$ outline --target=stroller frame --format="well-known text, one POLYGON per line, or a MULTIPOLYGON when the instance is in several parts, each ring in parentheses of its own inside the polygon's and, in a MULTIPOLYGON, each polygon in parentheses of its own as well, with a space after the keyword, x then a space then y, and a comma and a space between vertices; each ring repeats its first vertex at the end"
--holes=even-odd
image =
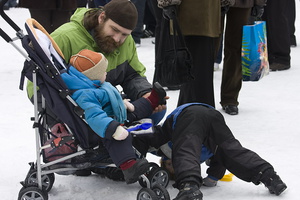
MULTIPOLYGON (((8 0, 4 0, 0 2, 0 15, 16 32, 17 37, 13 38, 9 37, 0 27, 0 35, 5 41, 13 46, 26 59, 22 73, 19 89, 23 90, 23 85, 25 76, 33 81, 33 88, 34 94, 33 98, 34 112, 34 116, 30 121, 34 121, 33 128, 35 129, 36 147, 36 162, 29 162, 30 168, 25 180, 21 182, 22 187, 19 193, 18 199, 21 200, 29 198, 32 199, 39 199, 48 200, 48 193, 52 188, 54 181, 54 173, 60 173, 74 171, 91 167, 83 164, 75 167, 71 163, 62 168, 56 167, 61 165, 60 163, 76 157, 84 155, 97 149, 94 143, 89 145, 89 140, 93 140, 95 136, 90 138, 83 136, 88 141, 83 144, 83 149, 74 153, 46 163, 42 163, 41 156, 44 149, 49 148, 49 144, 43 146, 42 137, 46 135, 40 130, 41 123, 47 127, 44 116, 39 116, 38 99, 38 77, 42 66, 41 66, 35 61, 36 57, 32 58, 30 56, 30 49, 24 46, 24 43, 28 42, 29 38, 5 13, 3 7, 8 0), (13 41, 20 39, 26 52, 17 46, 13 41), (31 67, 30 74, 28 76, 28 67, 25 71, 26 65, 31 67)), ((166 188, 169 182, 169 177, 167 172, 161 168, 155 163, 149 163, 151 164, 148 172, 140 177, 139 183, 142 187, 137 195, 137 200, 141 200, 149 197, 153 199, 171 199, 166 188)), ((84 124, 88 127, 88 126, 83 117, 83 111, 70 96, 67 90, 60 90, 59 96, 66 100, 73 106, 76 113, 84 124)), ((70 139, 78 139, 74 136, 81 137, 78 134, 74 133, 68 125, 64 122, 69 132, 75 135, 70 139)), ((31 18, 28 22, 33 22, 33 25, 43 29, 43 28, 38 22, 31 18)), ((115 166, 110 163, 101 163, 101 162, 96 165, 102 167, 115 166)), ((42 94, 42 108, 45 109, 46 103, 45 97, 42 94)), ((55 49, 62 58, 63 57, 59 49, 55 49)), ((63 141, 58 145, 63 145, 68 141, 63 141)), ((55 76, 59 76, 61 74, 54 72, 55 76)), ((31 31, 26 25, 27 32, 31 31)), ((53 74, 52 68, 50 70, 51 74, 53 74)))

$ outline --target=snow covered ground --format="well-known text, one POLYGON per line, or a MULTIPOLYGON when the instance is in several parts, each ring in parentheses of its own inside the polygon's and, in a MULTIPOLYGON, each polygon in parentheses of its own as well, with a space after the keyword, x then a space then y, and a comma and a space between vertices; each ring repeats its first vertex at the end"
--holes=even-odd
MULTIPOLYGON (((208 188, 202 187, 202 191, 206 200, 228 199, 233 200, 260 200, 277 199, 294 200, 299 199, 298 189, 300 172, 299 149, 300 131, 298 126, 300 122, 300 56, 300 46, 293 48, 291 53, 292 59, 291 69, 279 72, 272 72, 258 82, 244 82, 239 98, 239 104, 240 113, 236 116, 230 116, 224 113, 219 105, 220 83, 222 73, 221 69, 215 72, 215 93, 217 109, 223 114, 231 130, 244 146, 255 151, 274 166, 276 170, 289 188, 279 197, 269 194, 267 189, 262 185, 257 186, 242 181, 235 177, 232 182, 219 182, 216 188, 208 188)), ((19 182, 25 179, 29 167, 28 162, 35 161, 35 138, 30 119, 33 115, 33 107, 26 97, 26 92, 18 90, 21 70, 25 58, 11 46, 0 38, 0 85, 1 89, 0 96, 0 128, 1 132, 0 147, 0 189, 1 199, 8 200, 16 199, 21 186, 19 182)), ((88 177, 64 176, 57 175, 53 188, 49 193, 49 200, 93 200, 100 199, 104 200, 117 199, 134 200, 141 186, 137 183, 128 186, 122 182, 114 182, 94 174, 88 177)), ((153 75, 154 46, 151 42, 152 39, 142 39, 142 46, 138 48, 139 58, 147 67, 147 75, 151 83, 153 75)), ((15 8, 6 12, 22 30, 26 19, 30 17, 27 9, 15 8)), ((178 91, 167 91, 171 98, 168 102, 168 113, 174 109, 177 103, 178 91)), ((12 37, 16 36, 14 31, 0 18, 0 27, 12 37)), ((171 198, 175 197, 178 191, 171 186, 172 181, 168 187, 171 198)), ((158 158, 150 155, 148 160, 157 162, 158 158)), ((300 28, 300 20, 299 15, 296 24, 296 29, 300 28)), ((300 45, 300 32, 296 31, 296 36, 300 45)), ((300 11, 300 2, 296 1, 297 11, 300 11)), ((202 175, 205 176, 205 166, 203 165, 202 175)), ((16 44, 22 49, 18 40, 16 44)))

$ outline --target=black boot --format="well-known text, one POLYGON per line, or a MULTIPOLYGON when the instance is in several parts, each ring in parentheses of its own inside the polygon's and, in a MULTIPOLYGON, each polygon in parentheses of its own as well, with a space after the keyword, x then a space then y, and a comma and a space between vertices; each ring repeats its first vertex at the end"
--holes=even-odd
POLYGON ((192 182, 184 182, 180 184, 179 188, 179 192, 175 199, 173 200, 201 200, 203 199, 203 195, 199 188, 199 187, 196 183, 192 182))
POLYGON ((141 160, 137 160, 137 162, 131 167, 127 169, 122 171, 124 175, 125 180, 127 184, 131 184, 137 182, 139 179, 140 175, 145 174, 149 169, 149 164, 147 160, 145 159, 139 159, 141 160))
POLYGON ((281 194, 285 189, 286 191, 287 186, 286 185, 277 174, 273 170, 269 169, 262 173, 262 177, 261 182, 268 188, 270 193, 273 194, 277 195, 277 196, 281 194))
POLYGON ((124 175, 121 169, 120 169, 116 167, 93 167, 95 168, 91 168, 92 172, 93 172, 100 175, 104 177, 106 177, 112 180, 117 181, 124 181, 125 179, 124 180, 124 175))

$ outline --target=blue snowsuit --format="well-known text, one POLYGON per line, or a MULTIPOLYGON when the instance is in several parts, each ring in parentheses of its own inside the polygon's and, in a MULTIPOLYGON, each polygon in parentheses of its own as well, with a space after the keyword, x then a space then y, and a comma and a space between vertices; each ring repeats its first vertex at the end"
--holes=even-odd
POLYGON ((140 98, 131 103, 135 106, 135 111, 127 114, 122 98, 117 89, 107 82, 101 83, 97 80, 91 80, 73 67, 71 65, 67 72, 61 74, 62 78, 70 90, 73 92, 72 97, 76 102, 84 111, 85 119, 90 127, 101 137, 104 145, 108 151, 112 159, 117 166, 130 159, 136 158, 136 155, 132 147, 132 137, 130 134, 125 140, 119 141, 113 139, 112 136, 115 133, 116 129, 119 125, 129 121, 129 122, 150 116, 153 110, 149 101, 144 98, 140 98))

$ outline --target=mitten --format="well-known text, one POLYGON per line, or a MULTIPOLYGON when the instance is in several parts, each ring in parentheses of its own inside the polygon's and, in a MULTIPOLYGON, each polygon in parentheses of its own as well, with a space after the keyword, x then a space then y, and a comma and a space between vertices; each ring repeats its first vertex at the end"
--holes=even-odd
POLYGON ((182 0, 158 0, 158 6, 159 8, 163 8, 171 5, 180 5, 182 0))
POLYGON ((118 126, 115 132, 112 136, 115 140, 123 140, 127 138, 128 134, 129 134, 127 130, 121 126, 118 126))
POLYGON ((134 105, 128 101, 130 101, 130 99, 124 99, 123 101, 126 109, 130 112, 133 112, 135 109, 134 105))

